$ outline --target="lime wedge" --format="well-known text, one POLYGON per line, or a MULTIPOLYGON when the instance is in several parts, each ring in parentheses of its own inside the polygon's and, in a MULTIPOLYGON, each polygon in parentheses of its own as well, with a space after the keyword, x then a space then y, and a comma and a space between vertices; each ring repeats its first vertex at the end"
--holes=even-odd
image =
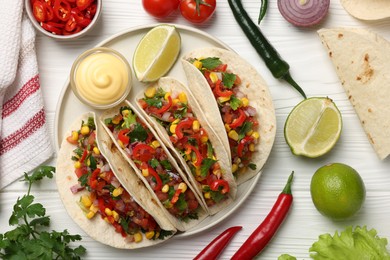
POLYGON ((334 147, 340 136, 342 128, 342 119, 341 114, 332 99, 321 97, 312 98, 306 99, 293 108, 286 121, 284 129, 284 135, 287 143, 290 147, 293 154, 297 155, 301 155, 312 158, 318 157, 327 153, 334 147))
POLYGON ((153 28, 143 36, 136 48, 133 58, 133 67, 135 74, 139 81, 145 82, 149 82, 157 80, 168 72, 175 62, 178 56, 181 46, 181 39, 179 33, 173 25, 160 25, 153 28))

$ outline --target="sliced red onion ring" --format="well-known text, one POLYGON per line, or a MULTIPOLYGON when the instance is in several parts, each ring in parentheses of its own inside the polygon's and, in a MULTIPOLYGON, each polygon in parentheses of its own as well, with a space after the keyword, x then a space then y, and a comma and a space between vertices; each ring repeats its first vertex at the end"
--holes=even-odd
POLYGON ((285 19, 292 24, 299 27, 309 27, 317 24, 321 22, 328 12, 330 0, 278 0, 278 7, 280 12, 285 19))

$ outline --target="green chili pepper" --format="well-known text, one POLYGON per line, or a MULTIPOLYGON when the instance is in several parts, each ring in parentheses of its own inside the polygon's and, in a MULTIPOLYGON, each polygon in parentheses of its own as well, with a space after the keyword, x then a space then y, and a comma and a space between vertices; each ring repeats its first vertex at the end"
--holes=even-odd
POLYGON ((300 86, 295 82, 291 76, 289 71, 290 67, 288 63, 282 59, 274 47, 270 43, 267 39, 263 34, 260 29, 251 19, 243 7, 241 0, 228 0, 231 9, 236 20, 247 37, 252 45, 256 50, 263 60, 268 68, 276 79, 283 79, 296 89, 305 99, 306 95, 300 86))
POLYGON ((261 21, 264 17, 267 11, 268 5, 268 0, 262 0, 261 3, 260 11, 259 14, 258 23, 259 25, 261 21))

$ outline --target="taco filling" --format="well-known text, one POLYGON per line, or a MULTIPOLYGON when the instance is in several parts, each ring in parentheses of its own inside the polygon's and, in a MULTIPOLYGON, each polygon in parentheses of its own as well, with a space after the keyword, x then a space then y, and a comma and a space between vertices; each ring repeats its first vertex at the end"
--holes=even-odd
POLYGON ((249 105, 249 98, 239 89, 243 87, 239 75, 230 72, 227 64, 223 64, 219 58, 215 57, 210 57, 202 59, 190 59, 189 62, 193 64, 203 75, 207 81, 212 91, 217 102, 218 106, 225 128, 228 138, 232 162, 232 171, 235 176, 248 170, 248 168, 255 171, 257 167, 252 161, 252 156, 255 151, 255 147, 259 140, 260 136, 258 131, 259 123, 256 117, 257 109, 249 105))
POLYGON ((213 148, 206 131, 200 124, 191 108, 188 104, 186 95, 183 91, 175 95, 165 91, 161 88, 149 87, 144 94, 144 98, 138 100, 139 104, 147 114, 156 118, 158 123, 164 127, 169 136, 171 142, 175 148, 186 162, 194 178, 198 183, 201 188, 202 194, 208 207, 212 206, 223 200, 227 199, 230 190, 229 183, 223 179, 223 173, 213 148))
POLYGON ((170 162, 168 155, 161 146, 161 145, 150 130, 129 107, 123 106, 114 117, 105 119, 104 123, 112 133, 117 142, 127 155, 135 164, 151 187, 158 198, 171 215, 185 222, 191 219, 198 219, 198 211, 201 207, 195 195, 170 162))
POLYGON ((76 194, 82 190, 89 190, 88 195, 80 195, 79 205, 85 213, 87 219, 91 219, 98 215, 108 223, 112 225, 116 232, 120 233, 125 238, 127 242, 133 242, 138 243, 142 241, 144 236, 148 240, 163 239, 173 233, 169 231, 162 230, 154 218, 141 207, 122 186, 112 171, 108 162, 101 154, 96 142, 96 127, 93 117, 89 117, 87 122, 82 121, 80 129, 73 130, 71 135, 67 137, 67 141, 75 146, 71 160, 74 160, 74 170, 79 182, 77 185, 71 187, 72 194, 76 194))

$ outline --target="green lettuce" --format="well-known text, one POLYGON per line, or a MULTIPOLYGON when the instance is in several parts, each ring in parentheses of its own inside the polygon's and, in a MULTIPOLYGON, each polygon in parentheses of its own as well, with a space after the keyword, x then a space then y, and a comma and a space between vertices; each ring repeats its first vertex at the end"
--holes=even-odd
MULTIPOLYGON (((336 230, 334 236, 327 234, 320 235, 318 241, 311 246, 309 250, 311 258, 316 260, 331 259, 355 260, 359 259, 376 260, 390 260, 390 254, 386 247, 388 242, 386 238, 381 238, 377 235, 377 231, 375 229, 367 230, 366 226, 361 227, 359 226, 354 227, 350 226, 339 234, 336 230)), ((287 255, 283 255, 278 258, 279 260, 286 259, 287 255)))

